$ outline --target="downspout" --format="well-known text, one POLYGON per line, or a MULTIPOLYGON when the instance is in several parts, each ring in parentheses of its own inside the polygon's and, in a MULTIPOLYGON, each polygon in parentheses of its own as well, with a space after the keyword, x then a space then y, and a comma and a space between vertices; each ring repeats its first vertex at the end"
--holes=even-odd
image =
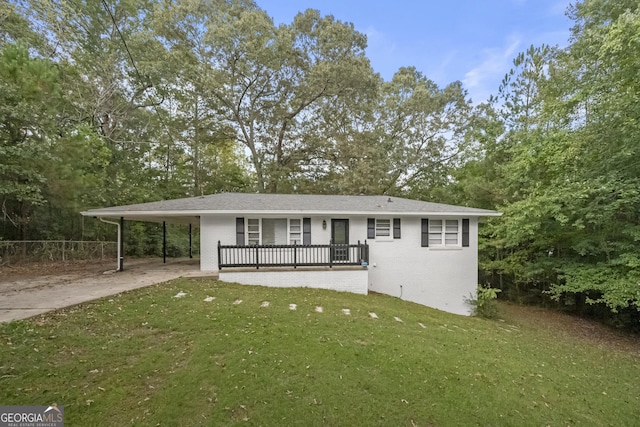
POLYGON ((106 220, 100 217, 98 218, 101 222, 110 224, 118 226, 117 231, 117 237, 118 241, 117 246, 117 264, 116 271, 121 271, 121 246, 120 242, 121 238, 121 227, 120 223, 106 220))

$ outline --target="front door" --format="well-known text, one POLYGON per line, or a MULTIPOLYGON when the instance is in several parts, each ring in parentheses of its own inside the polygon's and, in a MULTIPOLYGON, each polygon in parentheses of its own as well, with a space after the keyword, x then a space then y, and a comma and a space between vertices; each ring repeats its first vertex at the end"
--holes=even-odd
POLYGON ((349 251, 348 247, 349 241, 349 219, 331 219, 331 240, 334 245, 346 245, 343 247, 332 247, 331 254, 332 261, 349 261, 349 251))

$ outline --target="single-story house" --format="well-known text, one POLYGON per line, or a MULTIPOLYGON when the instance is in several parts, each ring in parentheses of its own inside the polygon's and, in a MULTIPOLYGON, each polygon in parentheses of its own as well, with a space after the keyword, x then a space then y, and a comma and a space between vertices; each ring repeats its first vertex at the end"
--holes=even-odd
POLYGON ((366 294, 371 291, 387 294, 449 312, 466 315, 472 311, 466 300, 476 292, 478 268, 478 222, 480 217, 500 216, 500 212, 385 196, 366 196, 222 193, 212 195, 90 210, 81 214, 106 220, 117 219, 119 224, 126 220, 192 224, 200 229, 200 267, 201 271, 218 272, 221 280, 249 284, 284 287, 315 287, 366 294))

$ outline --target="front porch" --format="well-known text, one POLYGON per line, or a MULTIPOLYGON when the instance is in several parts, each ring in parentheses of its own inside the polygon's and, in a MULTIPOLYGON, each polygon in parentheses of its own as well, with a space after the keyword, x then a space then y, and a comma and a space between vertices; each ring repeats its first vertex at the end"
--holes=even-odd
POLYGON ((364 294, 368 294, 369 278, 367 266, 369 259, 369 246, 366 242, 354 244, 302 245, 223 245, 218 241, 218 267, 220 280, 250 285, 258 285, 272 287, 299 287, 318 288, 364 294))
POLYGON ((355 244, 302 245, 223 245, 218 240, 218 268, 221 272, 224 268, 252 268, 259 269, 263 267, 291 267, 295 269, 299 267, 317 267, 354 266, 367 267, 369 260, 369 246, 365 240, 364 244, 359 241, 355 244))

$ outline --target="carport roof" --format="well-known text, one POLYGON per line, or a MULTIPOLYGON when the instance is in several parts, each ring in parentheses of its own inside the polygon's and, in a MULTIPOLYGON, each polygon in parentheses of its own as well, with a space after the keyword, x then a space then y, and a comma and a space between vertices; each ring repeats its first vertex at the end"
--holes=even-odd
POLYGON ((88 210, 81 215, 108 218, 124 218, 128 220, 181 222, 197 224, 199 216, 206 214, 274 215, 278 214, 287 215, 295 214, 306 215, 333 215, 337 214, 362 215, 385 214, 403 216, 422 216, 426 215, 443 216, 501 216, 496 211, 385 196, 313 195, 282 194, 230 193, 221 193, 210 195, 88 210))

